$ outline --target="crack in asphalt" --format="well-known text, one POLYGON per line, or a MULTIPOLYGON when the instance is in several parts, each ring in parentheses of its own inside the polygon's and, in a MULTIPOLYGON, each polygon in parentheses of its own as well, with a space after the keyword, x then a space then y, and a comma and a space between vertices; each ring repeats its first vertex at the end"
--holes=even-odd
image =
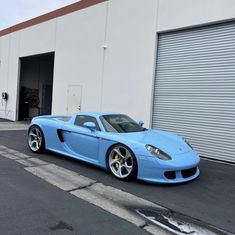
POLYGON ((74 230, 72 226, 63 221, 59 221, 56 225, 48 227, 51 228, 49 229, 53 231, 58 230, 67 230, 72 231, 74 230))
POLYGON ((97 181, 93 182, 88 184, 89 185, 81 186, 68 190, 65 191, 69 193, 77 190, 80 190, 91 187, 92 186, 95 184, 99 183, 99 181, 97 181))

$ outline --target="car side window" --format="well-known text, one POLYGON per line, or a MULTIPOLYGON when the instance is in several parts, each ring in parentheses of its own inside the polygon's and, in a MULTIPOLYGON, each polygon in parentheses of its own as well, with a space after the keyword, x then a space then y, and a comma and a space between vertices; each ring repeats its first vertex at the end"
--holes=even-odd
POLYGON ((75 120, 74 125, 81 126, 81 127, 85 127, 84 124, 84 123, 88 122, 92 122, 95 123, 96 127, 96 130, 100 131, 100 128, 97 122, 96 118, 90 116, 84 115, 77 115, 75 120))

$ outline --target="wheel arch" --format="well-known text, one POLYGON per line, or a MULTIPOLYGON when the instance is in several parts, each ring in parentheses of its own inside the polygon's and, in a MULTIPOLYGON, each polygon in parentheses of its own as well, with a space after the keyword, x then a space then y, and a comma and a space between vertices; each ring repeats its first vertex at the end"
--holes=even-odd
POLYGON ((40 128, 42 132, 44 132, 43 129, 42 125, 39 124, 41 123, 34 122, 29 125, 27 133, 29 133, 29 130, 34 126, 39 127, 40 128))

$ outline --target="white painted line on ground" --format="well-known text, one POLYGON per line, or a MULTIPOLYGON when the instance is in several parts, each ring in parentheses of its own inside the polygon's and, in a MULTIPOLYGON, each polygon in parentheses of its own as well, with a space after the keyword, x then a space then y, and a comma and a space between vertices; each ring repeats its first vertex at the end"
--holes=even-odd
POLYGON ((24 154, 20 152, 18 152, 14 154, 16 156, 20 158, 21 159, 33 158, 31 156, 24 154))
POLYGON ((13 154, 20 153, 17 151, 12 149, 6 148, 6 150, 5 151, 9 153, 13 154))
MULTIPOLYGON (((0 155, 2 155, 4 157, 14 160, 26 159, 31 158, 35 160, 30 160, 34 162, 34 164, 32 166, 39 165, 45 164, 45 162, 41 162, 41 160, 34 158, 33 158, 30 156, 22 153, 16 150, 5 147, 7 146, 1 145, 0 146, 0 155)), ((26 164, 30 167, 31 165, 26 164)), ((21 163, 20 161, 17 162, 21 163)), ((22 163, 23 165, 23 162, 22 163)))
MULTIPOLYGON (((140 208, 145 207, 153 207, 159 209, 163 209, 163 208, 151 202, 133 195, 134 194, 131 194, 115 188, 111 186, 107 186, 101 183, 96 183, 88 188, 82 189, 77 190, 72 192, 71 193, 75 195, 79 195, 79 197, 83 197, 82 196, 90 193, 91 192, 98 197, 102 198, 105 201, 112 201, 117 204, 121 204, 127 207, 133 207, 135 208, 137 204, 140 208)), ((86 196, 84 196, 85 200, 86 196)))
POLYGON ((22 160, 24 159, 20 160, 17 160, 15 161, 27 167, 32 167, 36 165, 34 164, 33 163, 26 160, 22 160))
POLYGON ((9 159, 16 160, 20 158, 10 153, 3 153, 0 155, 9 159))
POLYGON ((36 158, 26 158, 28 159, 24 159, 16 160, 17 162, 25 166, 30 167, 42 165, 46 165, 50 163, 47 162, 36 158))
POLYGON ((35 175, 56 186, 66 191, 74 190, 74 189, 86 187, 96 182, 96 181, 80 175, 74 172, 58 166, 53 164, 47 164, 49 165, 45 165, 34 167, 26 167, 25 169, 35 175))
POLYGON ((49 163, 40 159, 36 158, 30 158, 25 160, 26 161, 28 161, 33 163, 37 165, 44 165, 49 164, 49 163))
POLYGON ((7 147, 3 145, 0 145, 0 149, 2 150, 7 149, 7 147))

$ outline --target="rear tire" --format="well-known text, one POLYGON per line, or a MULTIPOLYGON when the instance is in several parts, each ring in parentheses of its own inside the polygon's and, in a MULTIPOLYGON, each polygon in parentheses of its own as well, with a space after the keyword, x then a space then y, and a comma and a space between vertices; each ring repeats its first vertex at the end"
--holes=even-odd
POLYGON ((132 151, 126 146, 122 144, 117 144, 112 147, 109 151, 107 155, 107 159, 108 167, 112 174, 117 178, 121 180, 128 180, 135 179, 137 178, 137 174, 138 168, 136 159, 132 151))
POLYGON ((28 132, 28 145, 31 151, 35 153, 41 153, 45 151, 45 141, 43 133, 40 127, 36 125, 32 125, 34 126, 31 126, 28 132))

